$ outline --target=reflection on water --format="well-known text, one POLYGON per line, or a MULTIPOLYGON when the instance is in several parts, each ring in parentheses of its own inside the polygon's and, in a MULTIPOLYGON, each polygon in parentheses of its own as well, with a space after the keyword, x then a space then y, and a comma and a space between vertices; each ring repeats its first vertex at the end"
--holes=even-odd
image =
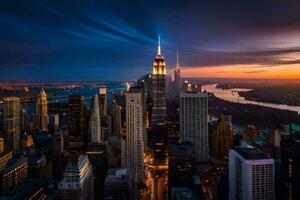
POLYGON ((202 90, 204 90, 210 93, 212 93, 217 97, 224 100, 237 103, 246 104, 250 104, 262 106, 272 108, 285 110, 294 111, 300 114, 300 106, 292 106, 280 104, 268 103, 260 102, 252 100, 247 100, 243 97, 239 96, 238 92, 243 91, 250 91, 253 89, 232 88, 234 89, 223 89, 217 88, 217 84, 210 84, 208 85, 204 85, 202 86, 202 90))

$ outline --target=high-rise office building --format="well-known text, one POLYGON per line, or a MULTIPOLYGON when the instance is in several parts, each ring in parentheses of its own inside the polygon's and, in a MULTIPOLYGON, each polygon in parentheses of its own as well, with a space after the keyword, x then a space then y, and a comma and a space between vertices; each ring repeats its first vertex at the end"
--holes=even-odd
POLYGON ((230 150, 233 146, 233 131, 230 126, 225 120, 223 115, 221 115, 219 119, 215 123, 211 123, 209 127, 209 155, 220 159, 224 159, 228 158, 229 152, 229 148, 230 150))
POLYGON ((172 81, 176 87, 176 88, 179 93, 181 86, 181 77, 180 72, 179 59, 178 52, 177 52, 176 67, 173 72, 173 79, 172 81))
POLYGON ((144 137, 143 128, 143 118, 142 97, 140 92, 127 92, 126 95, 126 167, 129 171, 132 181, 137 184, 143 182, 144 176, 144 158, 143 160, 144 152, 144 144, 143 135, 144 137))
POLYGON ((112 131, 113 133, 117 133, 120 134, 121 132, 121 115, 122 107, 114 100, 113 99, 112 110, 112 131))
POLYGON ((101 128, 101 121, 100 116, 98 98, 99 100, 98 95, 95 95, 93 99, 91 110, 89 125, 90 138, 90 142, 95 143, 101 143, 103 140, 101 128))
POLYGON ((153 96, 152 89, 152 75, 147 73, 147 74, 138 79, 137 85, 141 87, 143 92, 143 97, 144 101, 143 105, 144 113, 144 118, 145 128, 149 128, 151 124, 150 123, 151 119, 152 107, 152 103, 153 99, 152 94, 153 96))
POLYGON ((230 128, 232 128, 232 115, 228 113, 223 113, 224 120, 228 125, 229 123, 230 128))
POLYGON ((16 97, 5 97, 3 100, 3 129, 6 134, 6 138, 10 147, 15 151, 19 148, 20 144, 20 99, 16 97))
POLYGON ((26 109, 21 109, 20 112, 20 129, 22 133, 27 127, 28 125, 28 118, 26 109))
POLYGON ((59 182, 58 187, 58 199, 63 200, 92 200, 94 199, 94 195, 93 176, 92 167, 90 163, 87 155, 79 155, 78 157, 73 160, 70 161, 67 165, 64 172, 63 179, 59 182))
POLYGON ((59 114, 54 114, 54 118, 53 116, 54 120, 54 131, 57 132, 59 131, 60 125, 59 114))
POLYGON ((109 169, 109 171, 108 171, 105 179, 105 183, 104 200, 129 200, 130 198, 130 183, 129 174, 127 170, 128 169, 109 169))
POLYGON ((169 191, 171 191, 171 188, 176 187, 192 187, 194 183, 194 179, 193 177, 196 173, 196 165, 195 148, 193 144, 189 142, 184 142, 186 143, 174 144, 169 144, 168 147, 169 160, 168 163, 169 167, 168 168, 168 179, 169 191))
POLYGON ((48 130, 48 126, 49 120, 48 115, 47 96, 43 88, 42 88, 40 92, 37 97, 36 108, 36 128, 39 130, 44 131, 48 130))
POLYGON ((229 151, 229 199, 232 200, 260 200, 265 199, 271 200, 275 198, 274 192, 275 182, 274 175, 275 171, 274 164, 274 160, 264 153, 259 150, 255 148, 246 148, 238 147, 229 151))
POLYGON ((48 199, 47 196, 47 186, 42 180, 38 179, 27 179, 26 181, 20 184, 15 186, 9 190, 9 191, 2 195, 1 195, 0 199, 11 200, 44 200, 48 199))
POLYGON ((84 150, 85 144, 87 138, 86 129, 86 120, 85 111, 84 96, 76 95, 71 95, 69 98, 69 109, 68 134, 68 151, 71 152, 80 152, 84 150))
POLYGON ((64 136, 62 130, 55 132, 55 133, 52 138, 53 138, 52 154, 53 158, 56 162, 54 166, 53 164, 53 174, 55 179, 58 180, 61 178, 64 170, 64 136))
POLYGON ((94 191, 95 195, 95 199, 101 199, 99 198, 103 196, 104 190, 103 192, 104 185, 104 181, 106 174, 108 166, 107 161, 108 158, 106 148, 106 144, 102 143, 89 143, 87 146, 86 155, 88 155, 88 157, 91 163, 93 171, 94 188, 96 189, 94 191))
POLYGON ((188 141, 195 145, 196 153, 196 161, 199 162, 208 161, 208 151, 209 153, 208 144, 208 97, 207 93, 195 92, 191 93, 185 92, 180 93, 180 140, 183 142, 188 141))
POLYGON ((298 190, 300 186, 300 174, 299 170, 300 166, 300 126, 295 124, 291 124, 290 127, 290 132, 291 136, 289 138, 283 139, 281 141, 281 179, 280 181, 282 185, 282 194, 281 198, 284 199, 300 199, 300 191, 298 191, 298 190))
POLYGON ((243 134, 243 139, 244 141, 249 143, 254 142, 252 143, 256 142, 258 136, 258 132, 257 128, 253 125, 249 125, 244 129, 243 134))
POLYGON ((1 183, 1 189, 2 193, 6 192, 14 186, 23 183, 27 178, 27 170, 28 166, 27 162, 27 158, 20 156, 22 157, 14 157, 8 161, 6 166, 1 173, 1 179, 0 177, 1 183))
POLYGON ((21 146, 24 148, 28 148, 33 146, 33 139, 32 135, 27 133, 28 132, 24 132, 21 136, 21 140, 20 140, 21 142, 21 146))
POLYGON ((0 171, 2 171, 5 167, 8 161, 12 158, 13 154, 12 150, 7 150, 0 153, 0 171))
POLYGON ((100 117, 103 117, 107 115, 107 89, 106 85, 101 85, 99 91, 99 103, 100 117))
POLYGON ((153 97, 152 95, 153 100, 152 103, 152 108, 151 125, 164 122, 166 121, 167 114, 166 111, 166 65, 165 60, 161 52, 160 39, 159 39, 158 43, 158 47, 157 54, 154 61, 153 65, 152 78, 152 91, 153 97))
POLYGON ((121 168, 126 168, 127 166, 127 162, 126 158, 127 154, 126 150, 127 152, 126 143, 126 134, 121 134, 121 168))

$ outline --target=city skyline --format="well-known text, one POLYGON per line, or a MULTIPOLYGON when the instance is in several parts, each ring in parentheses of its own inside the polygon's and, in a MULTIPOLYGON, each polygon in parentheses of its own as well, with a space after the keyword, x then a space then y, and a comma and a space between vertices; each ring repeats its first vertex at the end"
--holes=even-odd
POLYGON ((260 1, 251 1, 239 2, 234 0, 229 2, 187 1, 151 1, 141 2, 134 0, 128 2, 92 1, 81 1, 69 3, 65 1, 54 1, 47 3, 32 0, 23 2, 11 1, 3 3, 0 9, 0 23, 1 27, 0 40, 0 58, 1 80, 43 80, 47 81, 60 80, 102 80, 106 79, 132 80, 142 75, 147 71, 151 71, 157 38, 160 34, 162 42, 162 51, 165 56, 169 76, 176 65, 176 52, 179 51, 179 57, 182 77, 251 78, 300 78, 299 59, 299 38, 298 34, 300 27, 299 20, 300 16, 299 11, 300 3, 293 1, 282 2, 260 1))
POLYGON ((229 200, 240 199, 255 200, 300 199, 300 173, 298 169, 300 165, 300 37, 300 3, 292 0, 283 1, 265 0, 231 0, 219 2, 204 0, 100 0, 53 0, 49 1, 33 0, 11 0, 1 3, 0 12, 0 199, 99 200, 229 200))

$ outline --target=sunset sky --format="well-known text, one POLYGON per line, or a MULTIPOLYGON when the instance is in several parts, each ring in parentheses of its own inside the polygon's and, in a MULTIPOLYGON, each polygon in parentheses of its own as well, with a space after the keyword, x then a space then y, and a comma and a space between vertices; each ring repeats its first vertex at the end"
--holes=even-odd
POLYGON ((125 1, 113 0, 55 0, 49 1, 39 0, 11 1, 1 1, 0 12, 0 80, 87 80, 116 79, 120 80, 135 79, 151 69, 156 50, 157 36, 161 36, 162 50, 169 70, 175 66, 177 50, 179 53, 183 76, 194 77, 243 78, 300 78, 300 1, 292 0, 235 0, 221 1, 179 0, 129 0, 125 1))

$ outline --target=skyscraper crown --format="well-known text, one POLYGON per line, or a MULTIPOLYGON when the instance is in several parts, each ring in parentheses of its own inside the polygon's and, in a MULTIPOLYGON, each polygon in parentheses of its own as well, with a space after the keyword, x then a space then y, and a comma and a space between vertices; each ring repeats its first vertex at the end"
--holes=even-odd
POLYGON ((160 38, 161 37, 158 37, 158 41, 157 54, 154 61, 153 68, 153 74, 159 74, 166 75, 166 66, 164 58, 162 55, 161 49, 160 38))

